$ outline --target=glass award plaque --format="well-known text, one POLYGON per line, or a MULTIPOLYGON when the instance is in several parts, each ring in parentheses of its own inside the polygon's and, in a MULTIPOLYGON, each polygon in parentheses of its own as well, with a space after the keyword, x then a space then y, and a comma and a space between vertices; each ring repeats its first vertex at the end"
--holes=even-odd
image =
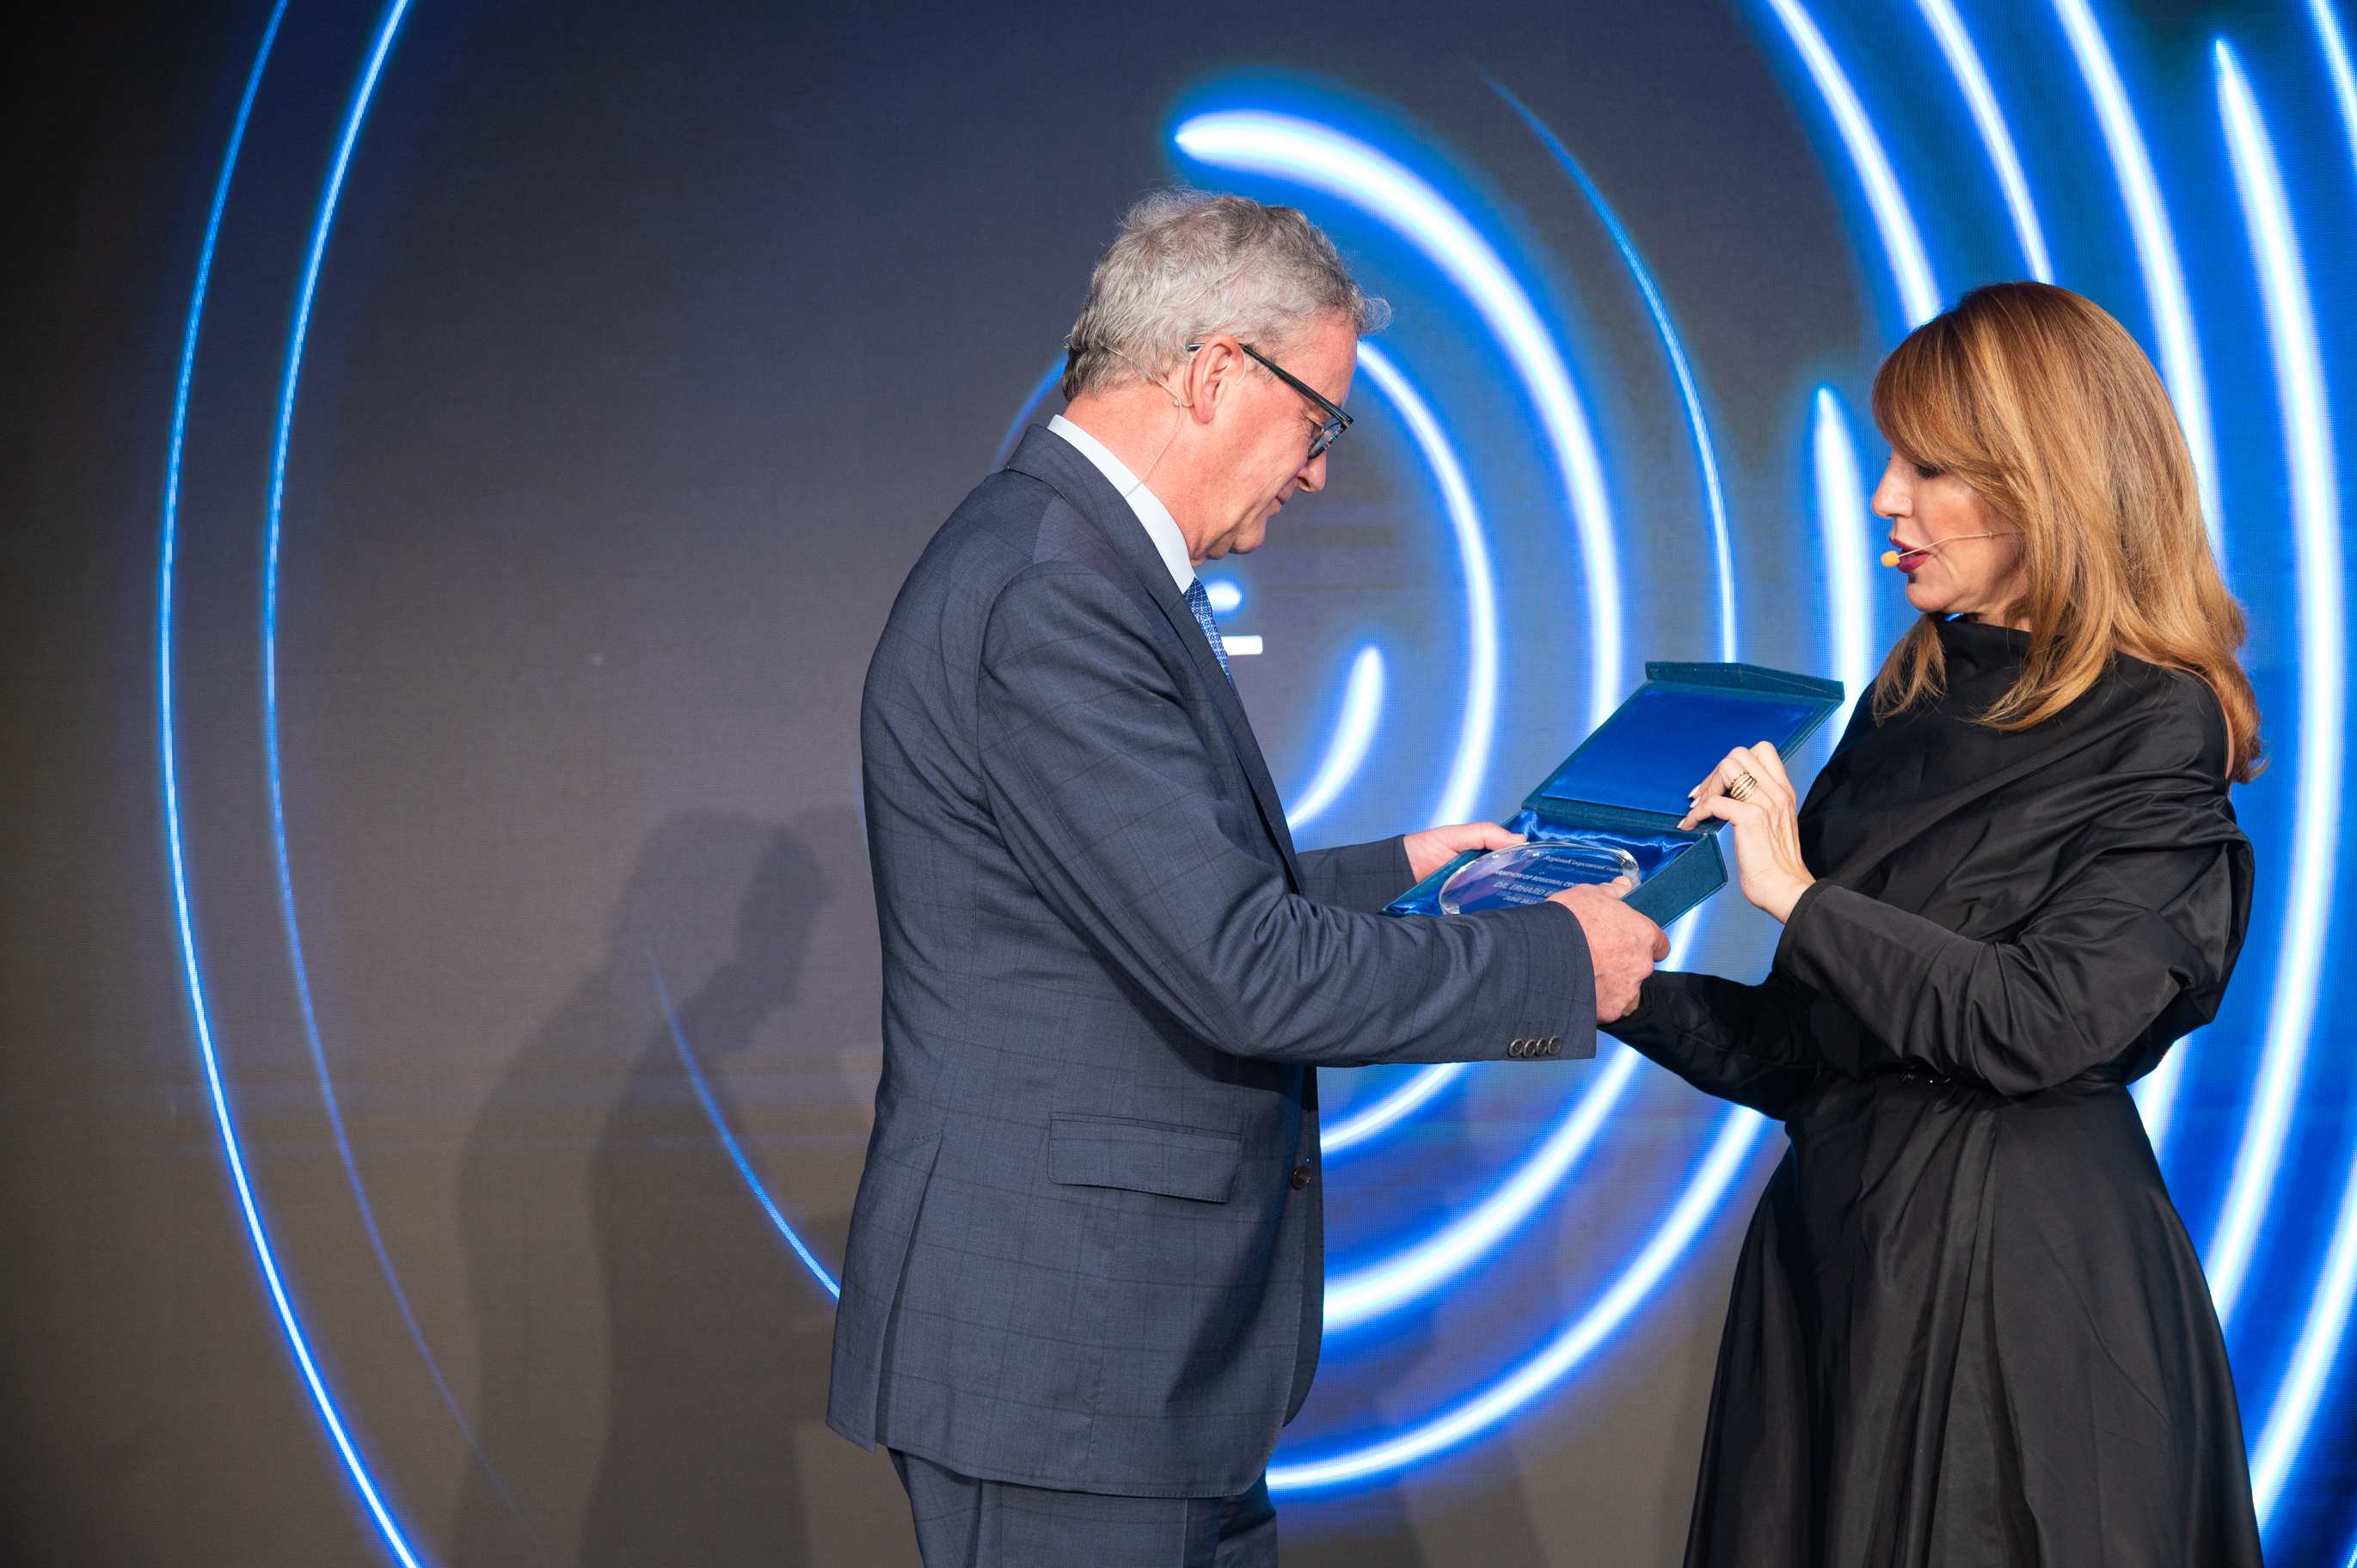
POLYGON ((1727 885, 1727 874, 1717 819, 1681 828, 1690 802, 1684 791, 1737 746, 1770 741, 1790 757, 1841 706, 1845 695, 1840 682, 1745 663, 1649 662, 1645 682, 1577 747, 1501 825, 1532 842, 1508 851, 1465 851, 1384 906, 1387 914, 1429 916, 1531 904, 1567 886, 1607 882, 1620 875, 1641 883, 1627 894, 1627 906, 1665 927, 1727 885))
POLYGON ((1468 863, 1450 875, 1438 891, 1439 908, 1444 915, 1533 904, 1572 886, 1602 884, 1625 876, 1632 886, 1641 880, 1637 860, 1624 850, 1598 844, 1558 841, 1529 843, 1491 852, 1468 863))

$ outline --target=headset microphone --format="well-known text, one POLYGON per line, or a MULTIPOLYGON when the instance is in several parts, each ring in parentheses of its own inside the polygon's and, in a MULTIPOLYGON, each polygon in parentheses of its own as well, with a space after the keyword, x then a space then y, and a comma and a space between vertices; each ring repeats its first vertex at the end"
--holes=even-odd
MULTIPOLYGON (((1927 555, 1946 543, 1966 540, 2009 536, 2008 533, 1989 532, 1965 535, 1953 535, 1933 541, 1918 549, 1910 549, 1904 553, 1927 555)), ((1879 559, 1884 567, 1896 567, 1901 559, 1902 552, 1894 548, 1885 552, 1879 559)))

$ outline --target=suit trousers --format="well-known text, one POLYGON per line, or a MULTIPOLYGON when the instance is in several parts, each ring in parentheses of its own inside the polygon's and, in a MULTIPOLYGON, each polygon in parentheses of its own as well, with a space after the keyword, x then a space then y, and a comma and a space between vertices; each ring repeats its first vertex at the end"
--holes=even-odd
POLYGON ((924 1568, 1278 1568, 1276 1518, 1265 1481, 1232 1498, 1150 1498, 1055 1490, 967 1477, 919 1456, 892 1450, 891 1459, 909 1497, 924 1568))

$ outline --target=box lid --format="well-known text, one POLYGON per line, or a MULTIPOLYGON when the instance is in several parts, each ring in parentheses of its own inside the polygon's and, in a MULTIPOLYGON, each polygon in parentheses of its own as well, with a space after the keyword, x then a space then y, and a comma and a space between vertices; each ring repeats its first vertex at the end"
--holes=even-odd
POLYGON ((1646 682, 1523 802, 1525 809, 1549 814, 1568 806, 1603 806, 1680 819, 1687 810, 1687 792, 1736 746, 1768 741, 1788 755, 1806 740, 1842 703, 1845 690, 1838 682, 1747 664, 1648 662, 1646 682))

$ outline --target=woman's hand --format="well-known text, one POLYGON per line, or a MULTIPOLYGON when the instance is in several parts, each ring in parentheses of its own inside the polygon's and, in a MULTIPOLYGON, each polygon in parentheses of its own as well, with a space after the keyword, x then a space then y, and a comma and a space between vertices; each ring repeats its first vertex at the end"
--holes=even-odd
POLYGON ((1524 835, 1512 833, 1491 822, 1475 822, 1437 827, 1405 836, 1404 843, 1414 879, 1419 883, 1467 850, 1493 850, 1524 843, 1524 835))
POLYGON ((1788 918, 1801 894, 1815 880, 1802 859, 1797 832, 1797 797, 1774 746, 1762 742, 1754 746, 1738 746, 1691 793, 1693 807, 1679 827, 1686 831, 1710 817, 1729 822, 1741 889, 1749 901, 1781 922, 1788 918), (1740 800, 1727 791, 1748 775, 1752 785, 1740 800))

